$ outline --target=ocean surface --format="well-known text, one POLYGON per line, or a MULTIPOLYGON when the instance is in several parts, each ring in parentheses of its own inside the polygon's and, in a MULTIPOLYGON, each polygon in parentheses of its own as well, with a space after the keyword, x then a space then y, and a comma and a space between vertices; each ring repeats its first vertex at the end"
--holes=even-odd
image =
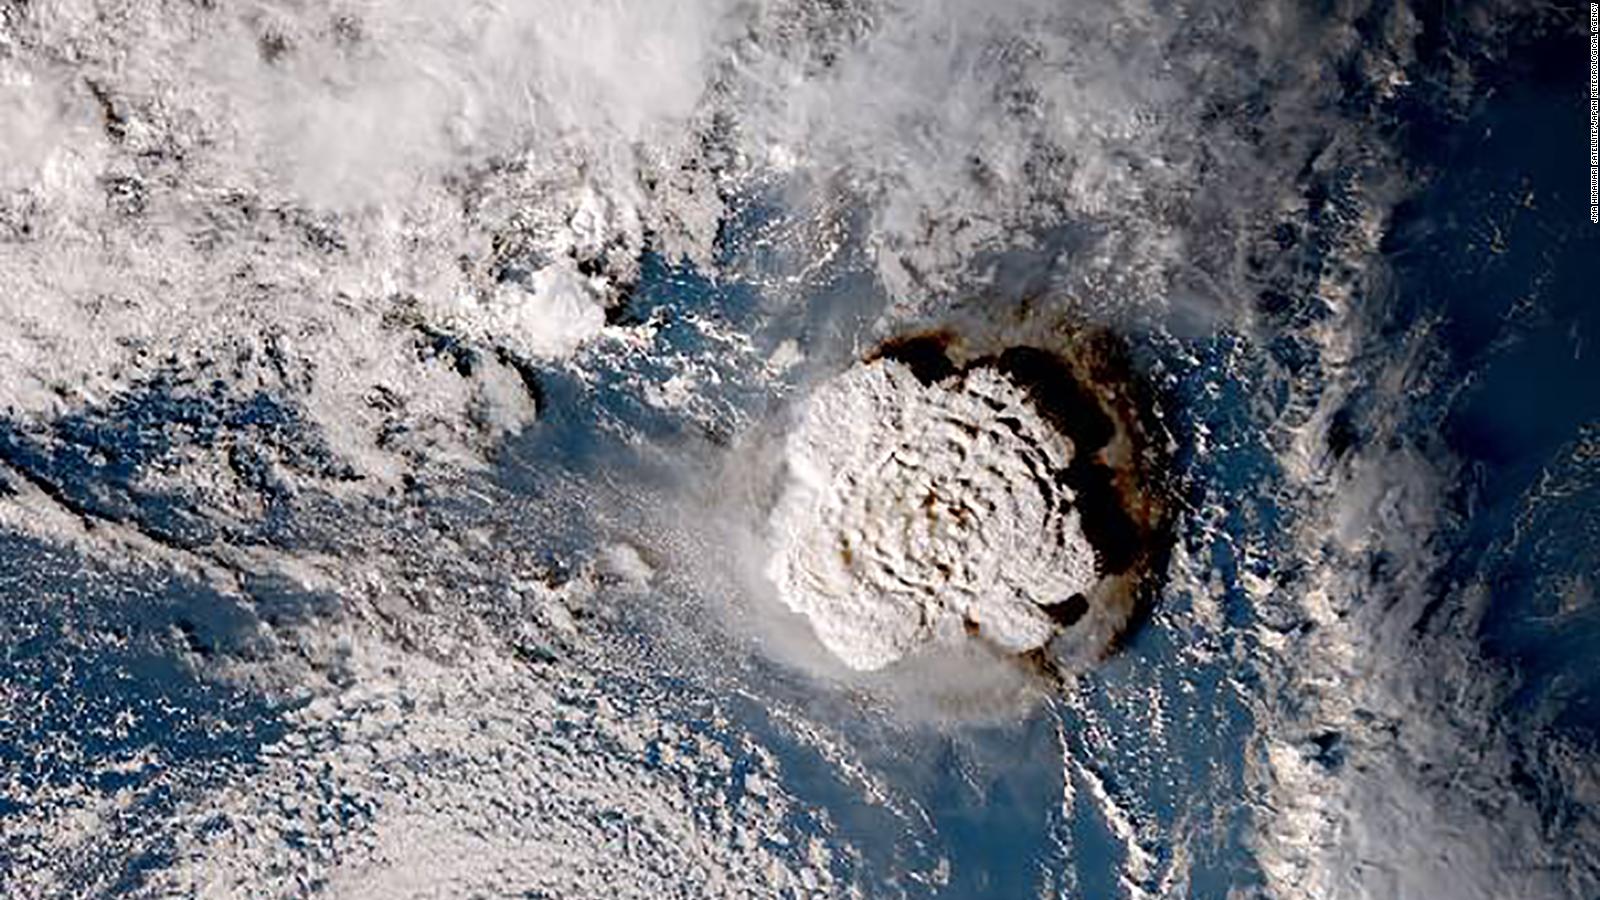
POLYGON ((244 5, 62 2, 0 5, 0 539, 0 893, 7 897, 1600 898, 1600 394, 1594 276, 1600 233, 1587 219, 1584 16, 1560 5, 1118 3, 1079 11, 1044 3, 729 2, 244 5), (1152 429, 1171 540, 1127 630, 1053 681, 994 655, 939 648, 910 664, 859 673, 828 654, 766 576, 782 441, 809 395, 886 340, 931 329, 984 346, 1057 347, 1087 329, 1115 336, 1152 429))

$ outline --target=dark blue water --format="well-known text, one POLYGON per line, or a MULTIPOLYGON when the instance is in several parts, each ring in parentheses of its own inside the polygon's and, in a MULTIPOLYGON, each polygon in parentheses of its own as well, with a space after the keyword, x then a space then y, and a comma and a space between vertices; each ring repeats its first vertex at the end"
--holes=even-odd
POLYGON ((1437 421, 1445 448, 1464 464, 1454 500, 1460 524, 1451 568, 1441 575, 1441 598, 1474 585, 1485 585, 1491 597, 1481 636, 1488 656, 1508 666, 1521 685, 1511 715, 1528 716, 1592 744, 1600 737, 1600 682, 1590 660, 1600 640, 1600 607, 1580 595, 1600 574, 1600 462, 1581 449, 1600 422, 1600 303, 1596 303, 1600 231, 1587 220, 1587 115, 1584 58, 1573 50, 1581 38, 1563 30, 1516 47, 1480 79, 1477 102, 1464 120, 1451 121, 1439 110, 1415 109, 1409 144, 1415 157, 1437 173, 1428 189, 1400 212, 1386 249, 1398 272, 1396 329, 1427 315, 1438 315, 1448 366, 1432 399, 1443 410, 1437 421), (1576 597, 1563 612, 1563 590, 1576 597))
MULTIPOLYGON (((1531 39, 1482 72, 1467 105, 1419 87, 1384 115, 1423 186, 1397 213, 1383 251, 1395 281, 1374 312, 1393 341, 1434 322, 1440 367, 1397 434, 1374 431, 1358 400, 1340 417, 1333 443, 1404 440, 1453 460, 1447 559, 1419 631, 1437 628, 1460 607, 1463 592, 1482 586, 1491 597, 1479 634, 1483 651, 1516 685, 1503 715, 1518 737, 1519 787, 1556 821, 1576 802, 1551 793, 1546 747, 1559 734, 1600 753, 1600 682, 1593 665, 1600 629, 1600 303, 1595 302, 1600 230, 1588 224, 1583 60, 1568 33, 1531 39)), ((892 881, 895 864, 925 871, 940 854, 953 860, 947 888, 900 883, 912 896, 1020 897, 1044 883, 1100 897, 1127 863, 1125 846, 1090 802, 1078 771, 1062 772, 1062 747, 1127 810, 1159 869, 1187 845, 1191 897, 1238 897, 1262 883, 1251 856, 1241 748, 1252 733, 1253 676, 1243 635, 1275 611, 1254 607, 1241 586, 1244 574, 1271 575, 1242 545, 1270 548, 1286 514, 1268 491, 1276 464, 1250 408, 1284 389, 1237 362, 1231 335, 1186 340, 1152 337, 1137 350, 1179 425, 1207 425, 1215 450, 1180 441, 1172 464, 1190 513, 1179 539, 1215 581, 1226 631, 1200 631, 1185 623, 1197 598, 1176 587, 1118 657, 1086 679, 1071 701, 1003 729, 919 737, 908 789, 934 822, 921 832, 861 801, 828 761, 784 735, 757 701, 742 699, 718 707, 769 741, 802 801, 832 813, 831 827, 873 856, 869 880, 892 881), (1141 697, 1165 697, 1166 743, 1149 743, 1141 697), (1061 779, 1074 780, 1081 799, 1067 812, 1060 808, 1061 779), (1192 665, 1182 652, 1199 648, 1212 662, 1192 665)), ((262 747, 283 735, 282 710, 205 675, 207 660, 262 652, 251 640, 262 618, 313 615, 322 601, 277 584, 254 584, 249 605, 161 573, 111 573, 39 542, 0 535, 0 678, 25 701, 0 722, 0 766, 29 789, 82 783, 101 793, 133 788, 138 798, 121 825, 141 855, 121 857, 113 844, 84 871, 116 871, 125 886, 164 862, 161 845, 137 839, 141 821, 159 821, 189 792, 248 775, 262 747), (153 766, 119 766, 152 747, 153 766)), ((759 290, 646 256, 639 285, 613 321, 658 324, 652 350, 597 369, 589 382, 559 368, 529 368, 541 391, 541 425, 509 446, 493 479, 512 492, 539 493, 554 479, 655 478, 630 443, 632 437, 710 455, 729 442, 735 417, 760 418, 774 399, 685 318, 696 315, 750 334, 764 353, 783 335, 817 347, 840 347, 881 299, 847 266, 802 311, 769 316, 759 290), (636 387, 672 376, 671 355, 703 361, 721 376, 710 421, 647 404, 636 387)), ((222 543, 293 546, 306 539, 292 520, 292 487, 275 480, 266 454, 313 480, 349 478, 290 409, 264 397, 241 403, 157 382, 114 403, 40 426, 0 419, 0 460, 73 513, 125 525, 178 550, 222 543), (204 493, 145 489, 137 475, 180 459, 183 447, 224 448, 240 482, 257 493, 263 513, 219 525, 204 493)), ((774 214, 753 206, 724 229, 723 264, 772 265, 738 257, 741 238, 774 214)), ((1289 291, 1263 290, 1262 309, 1286 323, 1313 312, 1289 291)), ((549 527, 550 552, 572 558, 587 548, 582 523, 549 527)), ((1306 750, 1330 770, 1342 765, 1340 736, 1326 734, 1306 750)), ((1308 350, 1287 337, 1268 352, 1288 369, 1308 350)), ((685 703, 683 723, 710 732, 711 707, 685 703)), ((1424 58, 1454 50, 1436 29, 1421 40, 1424 58)), ((1003 277, 1031 285, 1032 262, 1017 258, 1003 277)), ((0 795, 0 823, 29 811, 0 795)), ((640 694, 649 703, 683 701, 685 693, 640 694)), ((799 833, 822 828, 813 818, 793 823, 799 833)), ((737 738, 718 731, 737 760, 737 738)))
POLYGON ((20 793, 0 795, 0 871, 8 870, 21 855, 36 850, 5 837, 7 817, 51 815, 51 809, 32 809, 24 799, 42 791, 84 789, 93 794, 125 793, 130 799, 104 836, 73 865, 87 879, 106 877, 121 891, 137 883, 144 872, 165 865, 169 848, 159 837, 161 820, 198 793, 248 775, 258 763, 261 749, 285 734, 281 712, 244 690, 220 684, 205 668, 221 654, 247 656, 254 651, 255 612, 185 579, 112 573, 70 551, 11 536, 0 536, 0 673, 9 694, 0 711, 0 768, 20 793))

